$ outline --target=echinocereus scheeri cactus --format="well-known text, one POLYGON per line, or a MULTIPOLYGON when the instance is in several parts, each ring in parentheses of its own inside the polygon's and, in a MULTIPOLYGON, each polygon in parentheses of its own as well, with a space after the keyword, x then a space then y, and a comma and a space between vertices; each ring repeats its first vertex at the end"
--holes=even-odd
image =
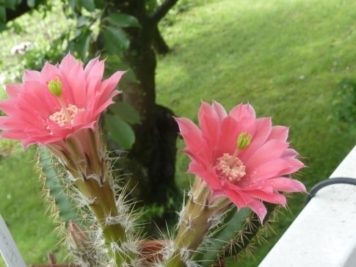
POLYGON ((69 54, 57 65, 46 64, 40 72, 34 71, 26 71, 21 84, 8 85, 6 89, 9 97, 7 100, 0 102, 0 109, 7 115, 0 117, 1 137, 19 140, 27 147, 32 144, 36 144, 47 147, 59 160, 67 170, 74 185, 84 201, 91 209, 100 227, 108 249, 112 254, 116 265, 120 266, 125 262, 131 262, 131 247, 130 229, 131 224, 122 203, 117 203, 124 198, 116 200, 114 188, 109 166, 107 164, 105 147, 102 140, 98 121, 101 114, 113 101, 113 97, 119 94, 116 87, 124 72, 119 71, 103 81, 104 67, 104 62, 97 59, 91 60, 84 69, 82 63, 69 54))
POLYGON ((228 113, 221 104, 213 101, 213 105, 202 103, 198 116, 200 128, 187 118, 177 118, 178 125, 186 146, 185 151, 190 158, 189 172, 197 176, 196 180, 190 193, 189 201, 182 211, 178 226, 178 233, 167 261, 167 266, 187 266, 192 254, 197 248, 212 225, 216 224, 232 202, 239 208, 249 208, 257 215, 262 223, 267 211, 263 201, 284 206, 286 205, 286 197, 279 192, 305 192, 305 187, 301 182, 287 177, 304 166, 297 158, 298 153, 289 147, 288 139, 288 128, 281 126, 272 126, 271 118, 256 118, 255 111, 251 105, 239 104, 228 113))

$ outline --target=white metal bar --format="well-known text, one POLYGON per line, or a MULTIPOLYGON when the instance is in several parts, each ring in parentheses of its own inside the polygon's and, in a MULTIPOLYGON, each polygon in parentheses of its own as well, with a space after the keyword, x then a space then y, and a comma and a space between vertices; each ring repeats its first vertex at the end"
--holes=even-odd
POLYGON ((1 216, 0 217, 0 253, 8 267, 26 267, 24 261, 21 256, 11 235, 10 232, 7 227, 5 222, 1 216))

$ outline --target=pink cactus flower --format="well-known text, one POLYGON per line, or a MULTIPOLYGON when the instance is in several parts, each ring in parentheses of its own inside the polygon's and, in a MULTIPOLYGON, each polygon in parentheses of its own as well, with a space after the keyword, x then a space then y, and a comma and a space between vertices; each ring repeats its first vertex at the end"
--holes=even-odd
POLYGON ((0 102, 0 109, 6 113, 6 116, 0 116, 0 130, 2 130, 1 137, 6 138, 20 140, 26 146, 34 143, 39 144, 49 144, 58 142, 67 138, 81 129, 94 128, 100 115, 113 102, 112 98, 120 92, 115 89, 124 72, 119 71, 115 73, 107 80, 103 80, 104 68, 104 62, 98 59, 94 59, 89 62, 84 69, 82 63, 74 58, 72 55, 68 54, 58 65, 52 65, 47 63, 40 72, 34 71, 25 71, 22 84, 15 84, 7 86, 8 99, 0 102))
POLYGON ((247 104, 240 104, 227 113, 222 105, 215 101, 212 105, 203 102, 198 115, 200 128, 187 118, 176 118, 186 145, 185 151, 191 159, 188 171, 202 178, 212 191, 214 196, 226 196, 239 208, 247 207, 257 214, 262 222, 267 212, 264 202, 286 206, 286 197, 280 192, 306 192, 305 186, 300 182, 287 177, 301 168, 305 165, 297 159, 298 153, 289 147, 288 139, 288 128, 283 126, 272 126, 271 118, 256 118, 255 112, 252 106, 247 104))

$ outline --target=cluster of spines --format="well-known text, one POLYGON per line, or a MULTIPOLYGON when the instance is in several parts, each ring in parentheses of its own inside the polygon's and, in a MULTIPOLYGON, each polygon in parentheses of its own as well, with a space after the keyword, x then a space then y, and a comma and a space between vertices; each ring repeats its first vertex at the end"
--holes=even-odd
MULTIPOLYGON (((67 218, 63 218, 61 211, 56 202, 56 197, 47 186, 45 182, 48 178, 43 169, 43 159, 39 154, 38 165, 40 170, 46 196, 50 204, 49 211, 58 226, 58 231, 62 239, 61 244, 64 240, 68 244, 70 253, 68 257, 81 266, 115 266, 115 264, 109 256, 108 250, 105 244, 102 231, 98 226, 96 220, 89 207, 91 201, 81 194, 73 185, 74 178, 66 172, 60 163, 47 151, 46 155, 47 159, 46 165, 50 160, 52 170, 54 170, 56 175, 55 179, 60 183, 66 198, 73 200, 73 208, 77 213, 76 224, 86 237, 86 250, 80 250, 77 244, 73 244, 73 239, 69 230, 67 218)), ((131 262, 122 264, 132 267, 141 266, 142 259, 133 257, 138 254, 138 246, 140 238, 140 231, 136 222, 138 215, 133 208, 133 204, 126 200, 127 190, 113 183, 112 186, 116 199, 116 206, 119 212, 118 216, 108 216, 105 220, 105 224, 111 225, 114 224, 119 224, 125 229, 126 241, 119 244, 113 242, 110 246, 113 250, 121 251, 119 252, 127 255, 131 262)), ((107 167, 112 166, 107 162, 107 167)), ((111 176, 111 169, 108 169, 111 176)))
MULTIPOLYGON (((179 252, 179 256, 187 267, 207 266, 204 263, 194 259, 191 255, 196 254, 205 253, 209 248, 209 244, 216 241, 220 242, 223 240, 214 240, 214 233, 220 229, 225 227, 224 222, 228 210, 222 213, 213 214, 208 220, 209 229, 197 251, 193 251, 183 246, 177 248, 172 238, 166 238, 161 250, 156 253, 160 255, 154 262, 145 263, 145 259, 131 255, 139 255, 140 239, 141 235, 138 230, 137 219, 138 215, 133 210, 133 203, 129 203, 126 196, 128 195, 127 189, 113 183, 112 185, 116 198, 116 205, 120 215, 106 218, 105 223, 109 225, 114 224, 119 224, 124 227, 127 240, 120 244, 114 243, 111 244, 111 249, 127 255, 131 262, 122 264, 125 266, 136 267, 143 266, 166 266, 165 261, 171 257, 173 253, 179 252)), ((80 193, 71 186, 73 179, 65 171, 54 157, 50 156, 54 168, 65 193, 71 198, 76 200, 77 207, 75 209, 80 215, 80 224, 86 228, 85 233, 87 240, 87 250, 83 251, 73 244, 73 239, 69 238, 72 255, 76 258, 76 262, 82 266, 115 266, 115 264, 108 255, 108 250, 104 244, 102 231, 96 224, 95 219, 89 209, 90 200, 84 199, 80 193)), ((264 223, 263 228, 257 221, 256 216, 251 215, 247 217, 243 227, 238 231, 232 239, 224 241, 225 243, 220 251, 208 251, 215 253, 217 259, 222 258, 227 255, 235 255, 239 252, 249 253, 255 244, 262 242, 266 232, 270 232, 270 222, 274 216, 270 216, 269 221, 264 223)), ((52 203, 50 211, 58 225, 58 228, 62 236, 67 230, 60 215, 60 211, 56 205, 56 202, 51 195, 50 190, 46 190, 48 196, 52 203)), ((203 210, 208 203, 200 203, 191 190, 188 194, 189 199, 195 204, 200 205, 203 210)), ((179 214, 179 226, 183 223, 183 216, 186 207, 183 202, 183 208, 179 214)), ((42 178, 46 176, 41 170, 42 178)), ((190 222, 185 222, 188 228, 190 222)), ((113 165, 106 163, 108 167, 113 165)))

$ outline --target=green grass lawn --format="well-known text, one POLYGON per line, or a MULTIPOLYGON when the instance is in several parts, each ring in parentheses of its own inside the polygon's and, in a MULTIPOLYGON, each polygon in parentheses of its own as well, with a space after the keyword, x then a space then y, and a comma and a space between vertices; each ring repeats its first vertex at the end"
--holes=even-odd
MULTIPOLYGON (((318 181, 327 177, 356 142, 356 127, 339 121, 334 112, 333 102, 341 80, 345 78, 356 78, 356 32, 354 28, 356 2, 335 0, 211 0, 204 1, 173 18, 174 24, 163 29, 167 40, 174 51, 164 58, 160 58, 157 72, 158 90, 158 102, 171 107, 178 115, 196 119, 196 113, 201 101, 217 100, 229 108, 241 102, 250 102, 255 108, 259 116, 272 116, 274 123, 290 126, 291 143, 300 152, 307 167, 297 175, 309 187, 318 181)), ((46 205, 41 202, 40 191, 41 186, 34 168, 34 154, 32 150, 25 153, 19 152, 0 160, 0 212, 6 219, 18 245, 27 262, 43 262, 46 252, 57 248, 57 239, 52 229, 53 225, 46 214, 46 205)), ((274 226, 276 232, 268 234, 266 242, 255 250, 254 258, 243 257, 237 261, 238 266, 256 266, 303 206, 304 196, 294 196, 289 203, 289 208, 279 216, 274 226)), ((189 177, 185 174, 188 161, 181 153, 177 164, 179 185, 184 189, 189 183, 189 177)), ((232 262, 227 266, 235 266, 232 262)))
MULTIPOLYGON (((47 212, 48 208, 48 204, 46 204, 41 197, 45 194, 41 191, 42 187, 35 168, 36 164, 34 149, 31 149, 24 153, 22 147, 17 146, 10 157, 0 158, 0 213, 6 221, 18 247, 28 263, 38 263, 47 262, 47 253, 51 251, 57 254, 60 249, 59 239, 54 229, 55 225, 47 212)), ((9 146, 8 142, 6 145, 1 141, 1 148, 9 146)))

